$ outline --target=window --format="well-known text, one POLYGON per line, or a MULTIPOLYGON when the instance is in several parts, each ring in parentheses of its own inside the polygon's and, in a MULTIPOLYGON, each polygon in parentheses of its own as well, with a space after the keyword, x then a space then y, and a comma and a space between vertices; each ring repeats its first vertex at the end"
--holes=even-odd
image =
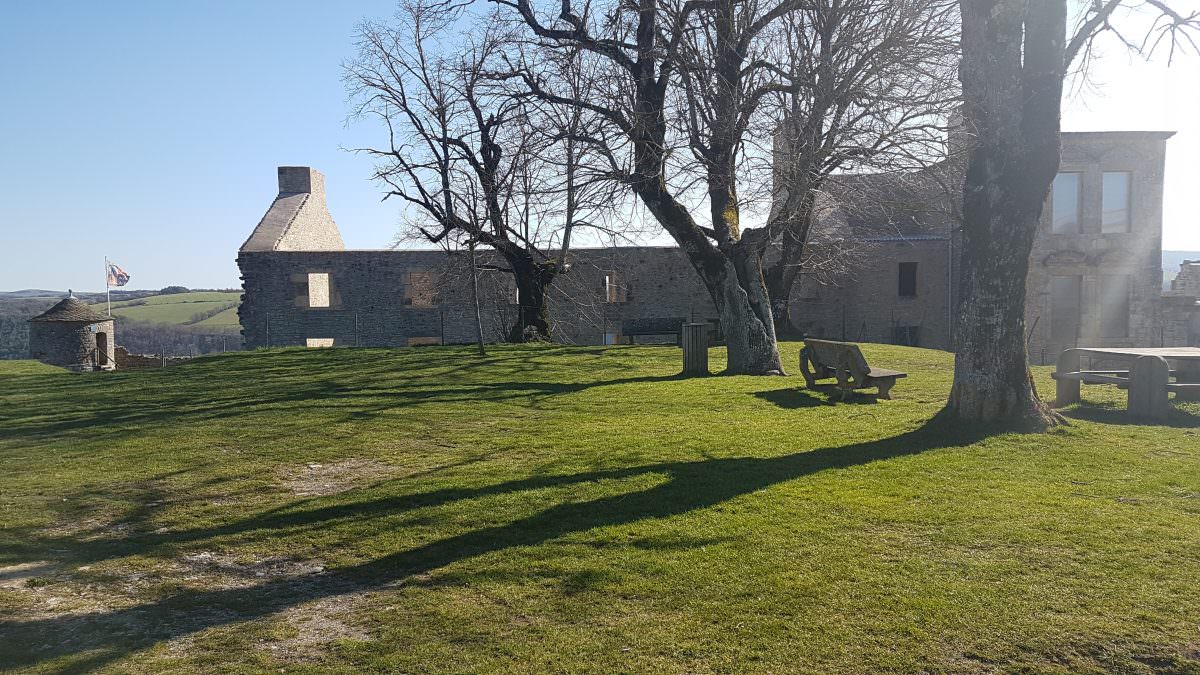
POLYGON ((898 294, 902 297, 917 297, 917 269, 918 263, 914 262, 899 262, 898 289, 898 294))
POLYGON ((1102 233, 1121 233, 1130 231, 1130 180, 1131 176, 1129 172, 1104 172, 1102 179, 1102 218, 1101 229, 1102 233))
POLYGON ((330 307, 330 286, 328 273, 309 273, 307 276, 307 283, 308 307, 313 308, 326 308, 330 307))
POLYGON ((306 338, 306 347, 311 348, 323 348, 332 347, 334 344, 334 338, 306 338))
POLYGON ((436 279, 433 272, 421 270, 416 271, 409 271, 406 275, 404 305, 419 308, 429 308, 435 306, 436 286, 436 279))
POLYGON ((1080 229, 1081 174, 1076 172, 1065 172, 1057 174, 1053 182, 1052 195, 1052 232, 1056 234, 1077 234, 1080 229))
POLYGON ((1050 282, 1050 332, 1052 341, 1062 344, 1075 344, 1078 339, 1081 313, 1081 296, 1082 278, 1077 275, 1072 276, 1052 276, 1050 282))
POLYGON ((621 289, 617 282, 616 274, 613 272, 607 272, 604 277, 604 292, 605 302, 611 303, 615 303, 623 301, 621 289))
POLYGON ((1130 286, 1129 275, 1105 275, 1100 278, 1100 295, 1101 337, 1110 338, 1119 338, 1128 337, 1129 333, 1130 293, 1130 286))

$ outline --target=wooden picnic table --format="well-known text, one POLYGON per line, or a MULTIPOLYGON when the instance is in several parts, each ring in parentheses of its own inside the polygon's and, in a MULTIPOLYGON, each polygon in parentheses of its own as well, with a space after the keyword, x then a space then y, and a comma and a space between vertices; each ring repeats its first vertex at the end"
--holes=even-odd
POLYGON ((1165 418, 1169 409, 1168 395, 1175 391, 1177 398, 1185 400, 1200 400, 1200 347, 1126 348, 1088 347, 1068 349, 1059 356, 1053 376, 1056 381, 1055 406, 1060 407, 1079 402, 1081 384, 1112 384, 1128 391, 1128 407, 1131 414, 1155 418, 1165 418), (1083 356, 1122 366, 1118 369, 1094 370, 1080 368, 1083 356))

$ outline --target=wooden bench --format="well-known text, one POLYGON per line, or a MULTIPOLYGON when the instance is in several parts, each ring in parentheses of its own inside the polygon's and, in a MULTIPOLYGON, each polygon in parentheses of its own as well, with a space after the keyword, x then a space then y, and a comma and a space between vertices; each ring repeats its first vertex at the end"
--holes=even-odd
POLYGON ((907 376, 905 372, 870 367, 857 344, 813 339, 806 339, 800 354, 800 369, 808 387, 813 388, 817 380, 836 378, 838 387, 844 395, 854 390, 878 387, 878 398, 890 400, 890 391, 896 380, 907 376))
POLYGON ((648 318, 636 318, 624 320, 621 325, 621 335, 629 338, 630 344, 636 344, 636 337, 640 336, 649 337, 674 336, 677 345, 680 341, 680 335, 685 319, 681 317, 650 317, 648 318))

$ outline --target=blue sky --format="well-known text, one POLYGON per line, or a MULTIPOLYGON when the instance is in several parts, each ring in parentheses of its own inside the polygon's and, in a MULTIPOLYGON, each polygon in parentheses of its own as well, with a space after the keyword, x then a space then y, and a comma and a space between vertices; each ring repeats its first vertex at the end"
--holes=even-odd
MULTIPOLYGON (((0 136, 0 252, 0 290, 31 288, 102 290, 102 257, 107 254, 133 274, 130 288, 156 288, 175 283, 193 287, 238 287, 235 253, 274 197, 276 165, 311 165, 326 173, 330 207, 349 248, 385 247, 396 231, 399 218, 395 204, 380 202, 379 188, 369 181, 371 161, 341 149, 370 143, 379 133, 367 125, 346 126, 346 95, 340 79, 342 62, 352 56, 354 26, 364 18, 385 18, 393 12, 394 0, 361 0, 357 3, 272 0, 187 2, 0 2, 0 136)), ((1172 129, 1180 132, 1168 145, 1165 248, 1200 250, 1200 217, 1192 206, 1200 175, 1200 139, 1200 64, 1192 57, 1167 70, 1162 64, 1143 65, 1113 50, 1099 61, 1092 77, 1103 89, 1066 102, 1065 130, 1172 129)))

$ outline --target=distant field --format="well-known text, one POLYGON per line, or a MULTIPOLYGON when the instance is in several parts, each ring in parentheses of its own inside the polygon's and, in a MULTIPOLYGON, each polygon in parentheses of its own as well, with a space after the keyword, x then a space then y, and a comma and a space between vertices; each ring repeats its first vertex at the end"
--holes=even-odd
POLYGON ((163 295, 112 303, 112 311, 115 316, 136 321, 173 325, 192 325, 210 327, 236 326, 238 321, 236 308, 241 294, 236 291, 223 292, 197 292, 163 295), (211 313, 216 313, 196 321, 196 316, 211 313))
POLYGON ((234 306, 220 313, 193 325, 203 327, 226 327, 239 325, 239 319, 236 304, 234 306))

